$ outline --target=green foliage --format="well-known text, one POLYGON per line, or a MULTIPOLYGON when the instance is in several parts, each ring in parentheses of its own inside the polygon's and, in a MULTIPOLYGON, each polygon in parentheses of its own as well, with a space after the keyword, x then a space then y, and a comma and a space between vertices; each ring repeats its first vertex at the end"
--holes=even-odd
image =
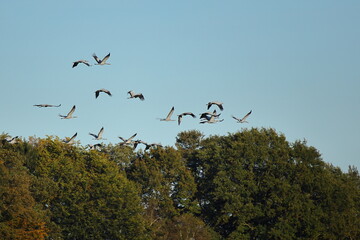
POLYGON ((176 139, 176 149, 169 147, 159 147, 136 152, 130 147, 110 144, 103 147, 101 151, 86 149, 77 144, 71 146, 53 137, 43 139, 31 138, 11 144, 4 140, 6 135, 0 135, 0 239, 175 239, 326 239, 360 239, 360 179, 358 169, 350 167, 347 174, 324 162, 316 149, 300 141, 289 143, 284 136, 271 129, 251 129, 223 136, 212 136, 205 138, 203 134, 195 130, 179 133, 176 139))
POLYGON ((81 148, 65 144, 56 139, 49 138, 47 139, 32 139, 31 143, 33 147, 22 148, 18 145, 14 145, 14 153, 25 157, 23 163, 33 178, 31 189, 33 193, 32 196, 41 207, 51 217, 46 226, 50 229, 49 237, 59 239, 147 239, 140 201, 135 185, 127 179, 125 174, 114 161, 109 161, 108 155, 94 151, 85 151, 81 148))
MULTIPOLYGON (((200 148, 189 161, 198 163, 194 173, 198 188, 197 195, 201 204, 203 219, 226 239, 308 239, 312 238, 333 239, 355 239, 359 237, 359 231, 354 229, 359 226, 359 222, 356 218, 359 212, 359 206, 355 204, 359 196, 359 187, 349 183, 347 175, 326 164, 321 160, 320 155, 313 147, 308 147, 305 142, 288 143, 283 135, 279 135, 272 129, 252 129, 222 137, 216 136, 203 140, 200 148)), ((354 172, 353 183, 359 181, 358 175, 354 172)))
POLYGON ((191 171, 186 168, 185 163, 178 152, 172 148, 157 148, 149 153, 145 153, 134 161, 133 165, 128 170, 128 176, 132 181, 136 182, 141 190, 141 197, 145 212, 145 218, 152 233, 154 239, 161 239, 165 234, 162 230, 167 224, 168 220, 183 213, 196 211, 198 207, 194 197, 196 192, 196 185, 192 176, 191 171))

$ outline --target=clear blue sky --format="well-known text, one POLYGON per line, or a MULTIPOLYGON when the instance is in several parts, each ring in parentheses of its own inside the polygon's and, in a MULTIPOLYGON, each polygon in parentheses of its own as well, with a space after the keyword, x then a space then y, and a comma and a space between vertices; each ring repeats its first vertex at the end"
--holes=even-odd
POLYGON ((103 125, 105 143, 119 143, 118 135, 126 138, 137 132, 137 139, 174 146, 176 136, 180 131, 196 129, 208 136, 234 133, 242 128, 260 127, 271 127, 284 134, 290 142, 306 139, 308 144, 318 149, 324 160, 347 171, 348 165, 359 166, 360 133, 360 1, 239 1, 83 1, 74 1, 2 1, 0 5, 1 55, 0 63, 1 99, 1 131, 11 135, 44 137, 52 135, 62 138, 71 136, 76 132, 82 145, 95 142, 88 133, 97 133, 103 125), (185 118, 179 127, 176 122, 160 122, 157 118, 165 117, 173 105, 176 115, 188 111, 198 114, 206 110, 206 103, 214 100, 224 102, 223 122, 216 124, 199 124, 199 119, 185 118), (72 62, 79 59, 86 59, 93 63, 92 53, 102 57, 110 52, 109 66, 79 66, 73 69, 72 62), (78 107, 75 113, 77 119, 61 120, 57 114, 66 114, 74 104, 78 107), (250 110, 254 110, 247 124, 237 124, 230 115, 241 117, 250 110), (145 101, 127 99, 129 90, 144 93, 145 101), (110 89, 114 96, 102 95, 96 100, 93 92, 100 88, 110 89), (35 108, 33 104, 63 104, 60 108, 35 108))

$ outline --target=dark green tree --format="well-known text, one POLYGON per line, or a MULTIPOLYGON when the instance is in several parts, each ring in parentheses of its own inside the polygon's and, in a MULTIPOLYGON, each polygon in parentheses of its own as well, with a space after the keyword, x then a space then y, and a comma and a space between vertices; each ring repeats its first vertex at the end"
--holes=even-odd
POLYGON ((355 239, 359 236, 357 215, 359 210, 357 202, 359 192, 357 172, 353 171, 351 178, 337 169, 323 162, 319 153, 315 148, 306 146, 306 142, 296 142, 292 144, 286 141, 285 136, 277 133, 272 129, 252 129, 225 136, 213 136, 202 140, 200 146, 192 154, 191 163, 197 162, 197 167, 193 168, 198 190, 197 196, 202 210, 202 218, 226 239, 355 239))
POLYGON ((136 182, 141 190, 141 195, 142 203, 145 208, 145 216, 147 220, 148 226, 153 235, 153 239, 166 239, 167 234, 166 230, 166 226, 171 219, 184 213, 193 212, 197 212, 198 206, 195 198, 196 186, 190 170, 188 169, 179 152, 172 148, 158 148, 151 149, 149 153, 140 154, 133 164, 128 170, 128 176, 132 181, 136 182))
POLYGON ((38 152, 37 155, 27 160, 28 166, 39 181, 34 187, 37 200, 47 209, 51 212, 51 219, 60 229, 62 239, 147 239, 145 229, 139 195, 136 186, 126 178, 125 174, 114 161, 109 161, 109 155, 95 151, 85 151, 80 147, 67 145, 55 139, 41 139, 34 143, 38 152))
POLYGON ((6 135, 0 135, 0 239, 7 239, 197 239, 360 239, 360 177, 357 169, 351 166, 346 174, 338 168, 324 162, 318 150, 303 141, 288 142, 283 134, 279 134, 273 129, 246 129, 239 132, 222 136, 206 136, 195 130, 179 133, 176 139, 176 149, 169 147, 158 147, 135 152, 130 146, 104 145, 101 151, 88 150, 77 143, 73 145, 65 144, 57 138, 49 137, 45 139, 30 138, 26 141, 20 140, 14 145, 4 140, 6 135))

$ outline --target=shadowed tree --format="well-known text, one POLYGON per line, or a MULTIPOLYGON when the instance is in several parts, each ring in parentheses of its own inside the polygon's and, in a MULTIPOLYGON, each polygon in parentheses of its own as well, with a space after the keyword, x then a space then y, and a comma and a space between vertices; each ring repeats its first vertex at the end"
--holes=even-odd
POLYGON ((168 220, 187 212, 196 212, 198 208, 197 203, 194 198, 196 190, 196 186, 190 170, 186 168, 185 163, 178 152, 172 148, 157 148, 150 150, 150 153, 145 153, 135 160, 132 166, 128 170, 128 177, 139 185, 141 192, 142 203, 145 209, 145 217, 154 239, 163 239, 166 234, 165 229, 168 220))
POLYGON ((38 156, 27 160, 27 164, 31 166, 32 172, 40 181, 33 187, 37 190, 36 199, 51 212, 51 221, 60 228, 61 238, 66 239, 147 239, 140 201, 135 185, 128 180, 123 172, 114 161, 110 161, 107 154, 96 151, 86 151, 76 146, 70 146, 59 141, 50 138, 39 140, 36 144, 38 156))
MULTIPOLYGON (((349 184, 348 176, 337 169, 324 163, 315 148, 306 146, 305 142, 288 143, 284 135, 278 134, 272 129, 252 129, 225 136, 214 136, 204 139, 190 161, 198 163, 194 174, 198 189, 197 195, 202 211, 202 218, 226 239, 309 239, 313 238, 332 239, 355 239, 359 237, 357 213, 359 209, 356 201, 359 197, 359 188, 354 184, 349 184)), ((351 178, 353 182, 358 181, 355 173, 351 174, 356 177, 351 178)))
POLYGON ((305 141, 288 142, 283 134, 278 134, 274 129, 252 129, 222 136, 212 136, 205 138, 203 134, 195 130, 179 133, 176 139, 176 149, 169 147, 155 147, 145 152, 141 150, 136 152, 129 146, 103 145, 100 150, 87 150, 78 143, 69 146, 57 138, 49 137, 45 139, 30 138, 28 142, 19 139, 14 145, 4 140, 7 135, 0 135, 0 239, 195 239, 360 239, 360 178, 356 168, 350 166, 348 174, 324 162, 316 149, 307 145, 305 141))
MULTIPOLYGON (((15 150, 18 146, 9 146, 9 144, 4 144, 0 143, 0 239, 29 239, 39 240, 43 239, 47 236, 48 230, 45 223, 49 220, 45 215, 45 211, 40 210, 40 205, 36 203, 31 193, 32 178, 28 173, 27 169, 23 167, 24 160, 24 156, 20 154, 15 150)), ((16 144, 23 144, 22 142, 16 144)))

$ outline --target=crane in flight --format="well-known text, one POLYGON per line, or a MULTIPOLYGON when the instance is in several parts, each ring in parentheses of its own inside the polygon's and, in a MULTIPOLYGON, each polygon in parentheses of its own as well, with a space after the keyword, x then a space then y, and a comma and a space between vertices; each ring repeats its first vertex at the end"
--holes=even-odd
POLYGON ((210 115, 212 116, 208 116, 205 118, 207 119, 200 122, 202 124, 207 123, 211 123, 209 124, 214 123, 221 122, 225 119, 216 119, 216 116, 214 115, 210 115))
POLYGON ((44 108, 51 107, 60 107, 61 105, 62 104, 57 105, 43 104, 35 104, 37 105, 32 105, 40 108, 46 107, 44 108))
POLYGON ((88 144, 87 147, 89 147, 89 150, 99 150, 97 151, 101 150, 102 146, 102 144, 100 143, 99 143, 92 145, 93 144, 88 144))
POLYGON ((77 133, 75 133, 71 138, 66 140, 67 139, 63 140, 64 143, 69 144, 73 144, 74 142, 75 137, 76 139, 77 133))
POLYGON ((118 143, 121 145, 128 145, 132 143, 133 141, 132 140, 137 134, 136 132, 135 134, 130 137, 131 138, 125 139, 124 138, 119 136, 119 138, 124 142, 118 143))
POLYGON ((76 106, 74 105, 67 115, 63 115, 59 114, 59 115, 61 118, 62 119, 66 119, 77 118, 77 116, 72 116, 76 108, 76 106))
POLYGON ((72 68, 76 67, 77 65, 81 63, 88 66, 91 66, 88 62, 87 60, 80 60, 73 62, 72 68))
POLYGON ((103 139, 102 136, 104 131, 104 127, 102 127, 97 135, 92 133, 90 133, 88 134, 94 137, 94 140, 99 140, 103 139))
POLYGON ((178 124, 179 126, 182 120, 183 115, 184 116, 188 116, 187 115, 194 117, 192 118, 196 118, 195 114, 194 114, 190 112, 185 112, 179 115, 178 116, 178 124))
POLYGON ((172 120, 171 117, 174 111, 174 107, 172 107, 166 118, 160 118, 160 121, 174 121, 176 120, 172 120))
POLYGON ((103 89, 96 90, 95 93, 95 98, 99 98, 98 97, 101 92, 105 93, 110 96, 112 96, 111 92, 109 90, 102 88, 103 89))
POLYGON ((142 93, 135 93, 132 91, 128 91, 128 94, 130 94, 130 98, 129 96, 128 99, 134 98, 138 98, 143 101, 145 99, 142 93))
POLYGON ((234 118, 236 120, 237 120, 238 123, 248 123, 246 120, 252 112, 252 110, 249 112, 242 118, 241 119, 233 116, 231 117, 234 118))
POLYGON ((9 144, 13 144, 17 143, 18 139, 18 136, 12 137, 9 136, 5 138, 5 141, 9 143, 9 144))
POLYGON ((150 144, 146 143, 145 146, 146 146, 144 150, 145 151, 151 148, 152 147, 163 147, 161 144, 157 143, 152 143, 150 144))
POLYGON ((111 64, 106 62, 109 58, 110 57, 110 53, 103 58, 102 60, 98 58, 96 54, 95 53, 92 55, 94 59, 95 59, 97 63, 94 65, 109 65, 111 64))
POLYGON ((217 114, 216 109, 211 113, 212 112, 205 112, 200 114, 200 119, 203 119, 210 120, 211 116, 214 116, 216 118, 220 118, 218 117, 222 114, 217 114))

